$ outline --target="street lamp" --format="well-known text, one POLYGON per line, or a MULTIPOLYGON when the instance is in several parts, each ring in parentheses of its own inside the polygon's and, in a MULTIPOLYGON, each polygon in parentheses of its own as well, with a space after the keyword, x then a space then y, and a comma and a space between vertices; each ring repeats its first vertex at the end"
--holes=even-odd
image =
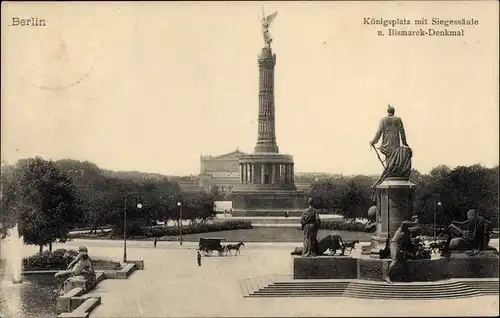
POLYGON ((437 207, 440 207, 442 203, 439 201, 438 200, 434 207, 434 241, 436 241, 436 217, 437 207))
POLYGON ((180 230, 180 245, 182 245, 182 204, 179 200, 179 202, 177 202, 177 206, 179 207, 179 216, 180 222, 179 220, 180 230))
MULTIPOLYGON (((124 245, 123 262, 126 263, 127 261, 127 231, 126 233, 127 225, 127 195, 125 196, 124 213, 124 227, 123 231, 124 239, 124 245)), ((140 203, 138 203, 137 206, 138 209, 140 209, 144 206, 140 203)))

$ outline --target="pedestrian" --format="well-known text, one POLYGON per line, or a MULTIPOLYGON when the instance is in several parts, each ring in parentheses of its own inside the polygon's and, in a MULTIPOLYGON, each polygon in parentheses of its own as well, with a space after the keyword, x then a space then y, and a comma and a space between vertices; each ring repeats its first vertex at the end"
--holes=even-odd
POLYGON ((197 251, 197 260, 198 266, 201 266, 201 256, 200 251, 197 251))
POLYGON ((156 249, 157 243, 157 239, 155 236, 154 241, 154 246, 156 249))

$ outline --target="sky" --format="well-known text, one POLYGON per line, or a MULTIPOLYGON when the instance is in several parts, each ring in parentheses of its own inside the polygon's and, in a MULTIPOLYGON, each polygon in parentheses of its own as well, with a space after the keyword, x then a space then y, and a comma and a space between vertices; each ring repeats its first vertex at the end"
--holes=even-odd
MULTIPOLYGON (((201 154, 219 155, 236 150, 252 153, 257 139, 258 83, 257 57, 263 45, 259 18, 264 4, 266 13, 279 12, 271 27, 272 48, 277 57, 275 73, 276 136, 280 152, 294 155, 296 172, 324 172, 350 174, 376 174, 381 172, 381 166, 369 144, 388 105, 393 105, 404 123, 409 144, 413 151, 413 167, 423 173, 440 164, 451 166, 481 164, 491 167, 499 162, 498 2, 267 2, 77 3, 2 3, 2 87, 1 140, 2 160, 12 163, 19 159, 38 155, 53 160, 68 158, 91 161, 102 168, 117 170, 134 170, 175 175, 198 174, 201 154), (418 19, 422 17, 448 19, 476 18, 480 25, 465 28, 465 37, 380 37, 376 32, 384 27, 362 24, 365 17, 418 19), (47 27, 13 27, 12 17, 37 17, 46 20, 47 27)), ((399 30, 419 26, 397 26, 399 30)))

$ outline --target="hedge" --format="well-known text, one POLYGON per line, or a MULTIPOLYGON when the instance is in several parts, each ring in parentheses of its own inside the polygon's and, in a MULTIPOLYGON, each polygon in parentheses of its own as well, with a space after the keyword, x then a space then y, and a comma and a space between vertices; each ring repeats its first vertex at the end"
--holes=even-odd
POLYGON ((339 220, 329 220, 321 221, 320 225, 320 229, 331 230, 346 231, 361 232, 374 233, 377 227, 372 223, 351 222, 343 219, 339 220))
MULTIPOLYGON (((65 270, 73 257, 74 257, 79 253, 75 250, 58 249, 50 253, 49 251, 45 251, 41 254, 36 254, 29 257, 23 259, 23 270, 29 271, 42 270, 65 270)), ((94 268, 99 270, 106 269, 118 269, 120 266, 120 263, 106 260, 92 260, 92 264, 94 268)))
MULTIPOLYGON (((199 223, 187 225, 183 225, 182 230, 182 234, 194 234, 243 229, 251 229, 252 227, 251 221, 245 220, 227 220, 227 221, 208 223, 199 223)), ((178 226, 168 226, 170 227, 139 228, 135 228, 132 233, 128 232, 128 237, 131 239, 158 237, 162 237, 166 236, 168 237, 180 235, 180 230, 178 226)), ((81 234, 71 234, 70 238, 88 238, 90 237, 95 238, 114 239, 120 237, 121 239, 121 235, 112 230, 112 233, 97 233, 97 235, 81 234)))

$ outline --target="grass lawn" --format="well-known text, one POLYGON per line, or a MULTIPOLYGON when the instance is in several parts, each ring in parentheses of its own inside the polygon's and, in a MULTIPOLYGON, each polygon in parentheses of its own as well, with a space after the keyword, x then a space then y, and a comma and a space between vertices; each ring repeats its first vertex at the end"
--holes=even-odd
MULTIPOLYGON (((236 242, 240 241, 247 242, 303 242, 303 233, 300 229, 284 227, 274 228, 267 227, 265 228, 259 228, 236 230, 214 232, 193 234, 183 235, 183 240, 188 241, 193 241, 198 242, 201 236, 207 238, 214 237, 220 237, 232 242, 236 242)), ((320 240, 329 234, 335 234, 341 236, 343 240, 352 240, 356 239, 360 241, 369 241, 373 233, 343 231, 323 230, 319 230, 318 239, 320 240)))

